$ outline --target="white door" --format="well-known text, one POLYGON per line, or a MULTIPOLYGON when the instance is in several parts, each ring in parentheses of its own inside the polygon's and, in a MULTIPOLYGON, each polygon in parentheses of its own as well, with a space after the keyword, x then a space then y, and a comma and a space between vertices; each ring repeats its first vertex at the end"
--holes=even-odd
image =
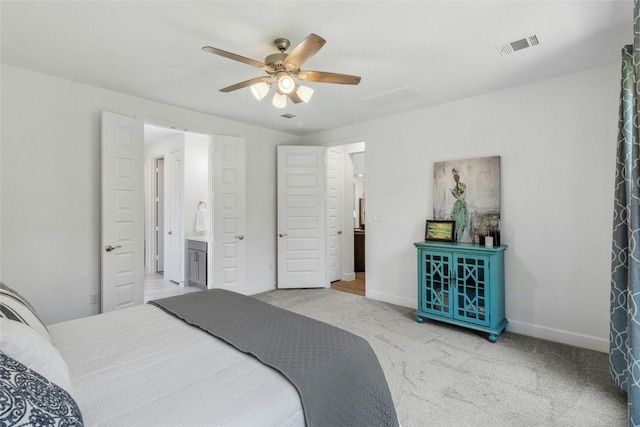
POLYGON ((156 165, 155 184, 155 193, 154 205, 155 213, 154 217, 156 222, 154 228, 156 240, 155 255, 155 272, 164 272, 165 225, 164 221, 165 201, 165 193, 164 186, 165 182, 164 167, 164 158, 158 158, 154 160, 156 165))
POLYGON ((166 163, 168 167, 165 171, 167 183, 166 188, 166 215, 165 219, 166 223, 165 256, 165 278, 176 283, 184 283, 183 267, 184 251, 182 211, 183 207, 182 199, 183 195, 183 154, 182 150, 176 150, 169 153, 166 163))
POLYGON ((245 142, 244 138, 239 137, 216 135, 213 139, 213 158, 211 164, 213 164, 213 259, 212 271, 213 281, 209 287, 229 289, 236 292, 245 293, 245 247, 246 243, 245 228, 245 142))
POLYGON ((342 279, 342 238, 343 234, 342 223, 342 191, 343 151, 332 148, 327 151, 327 229, 328 237, 327 241, 328 269, 329 281, 332 282, 342 279))
POLYGON ((298 288, 327 287, 325 229, 326 208, 325 199, 325 148, 314 146, 277 146, 277 175, 278 194, 277 198, 278 220, 278 288, 298 288))
POLYGON ((143 160, 143 125, 141 121, 128 117, 102 111, 102 122, 101 185, 102 211, 101 240, 101 312, 106 312, 142 303, 144 298, 144 195, 143 160))

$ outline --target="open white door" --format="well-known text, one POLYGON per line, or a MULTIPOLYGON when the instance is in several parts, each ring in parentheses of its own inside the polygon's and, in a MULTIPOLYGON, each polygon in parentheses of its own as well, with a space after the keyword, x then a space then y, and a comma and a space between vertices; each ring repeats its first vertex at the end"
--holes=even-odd
POLYGON ((155 270, 152 272, 164 272, 165 236, 165 165, 165 161, 162 157, 154 160, 156 167, 155 180, 155 184, 154 188, 155 192, 155 198, 154 203, 155 215, 153 215, 155 222, 154 230, 155 236, 155 252, 153 262, 155 262, 155 270))
POLYGON ((106 312, 142 303, 144 298, 144 201, 143 164, 143 123, 136 119, 107 112, 102 112, 102 185, 101 194, 102 200, 101 261, 101 312, 106 312))
POLYGON ((328 237, 327 241, 328 267, 329 282, 337 281, 342 279, 342 239, 343 235, 342 220, 342 203, 343 151, 331 147, 327 152, 327 229, 328 237))
POLYGON ((213 231, 213 282, 210 287, 226 289, 245 294, 245 243, 245 138, 231 136, 215 135, 213 139, 213 231))
POLYGON ((166 231, 165 240, 166 244, 165 249, 165 265, 164 278, 181 285, 184 281, 184 276, 183 269, 185 254, 183 234, 183 222, 182 218, 183 206, 182 200, 183 196, 183 150, 176 150, 169 153, 166 160, 166 166, 165 174, 167 182, 167 187, 165 227, 166 231))
POLYGON ((326 287, 330 284, 326 279, 326 257, 325 220, 326 216, 325 189, 326 174, 325 165, 325 147, 311 146, 277 146, 278 184, 278 273, 278 288, 299 288, 326 287))

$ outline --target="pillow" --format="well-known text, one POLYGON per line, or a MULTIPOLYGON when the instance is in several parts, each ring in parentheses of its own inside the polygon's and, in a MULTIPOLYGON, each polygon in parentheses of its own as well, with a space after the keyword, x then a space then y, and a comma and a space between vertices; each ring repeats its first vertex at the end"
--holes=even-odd
POLYGON ((0 419, 3 425, 57 426, 59 427, 84 426, 78 405, 68 393, 39 374, 18 361, 0 352, 0 419))
POLYGON ((21 322, 31 327, 39 333, 51 343, 51 339, 45 325, 38 317, 35 310, 28 301, 15 291, 0 281, 0 316, 12 320, 21 322))
POLYGON ((58 350, 53 345, 34 330, 25 324, 4 318, 0 318, 0 351, 30 368, 67 391, 73 393, 72 384, 68 367, 58 350))

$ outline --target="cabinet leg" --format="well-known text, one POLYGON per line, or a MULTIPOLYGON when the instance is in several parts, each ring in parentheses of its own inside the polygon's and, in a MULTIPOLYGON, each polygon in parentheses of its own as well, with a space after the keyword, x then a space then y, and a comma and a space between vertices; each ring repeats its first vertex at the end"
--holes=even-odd
POLYGON ((423 323, 424 321, 424 319, 420 316, 416 316, 416 321, 419 323, 423 323))
POLYGON ((494 343, 497 342, 498 338, 498 335, 496 334, 489 334, 488 338, 490 342, 494 343))

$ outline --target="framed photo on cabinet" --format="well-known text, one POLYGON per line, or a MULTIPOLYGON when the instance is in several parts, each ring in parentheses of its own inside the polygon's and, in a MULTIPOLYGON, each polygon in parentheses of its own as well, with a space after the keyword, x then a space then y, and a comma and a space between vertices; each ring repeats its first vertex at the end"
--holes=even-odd
POLYGON ((455 232, 455 221, 447 220, 427 220, 426 222, 425 241, 444 241, 451 242, 454 240, 455 232))

